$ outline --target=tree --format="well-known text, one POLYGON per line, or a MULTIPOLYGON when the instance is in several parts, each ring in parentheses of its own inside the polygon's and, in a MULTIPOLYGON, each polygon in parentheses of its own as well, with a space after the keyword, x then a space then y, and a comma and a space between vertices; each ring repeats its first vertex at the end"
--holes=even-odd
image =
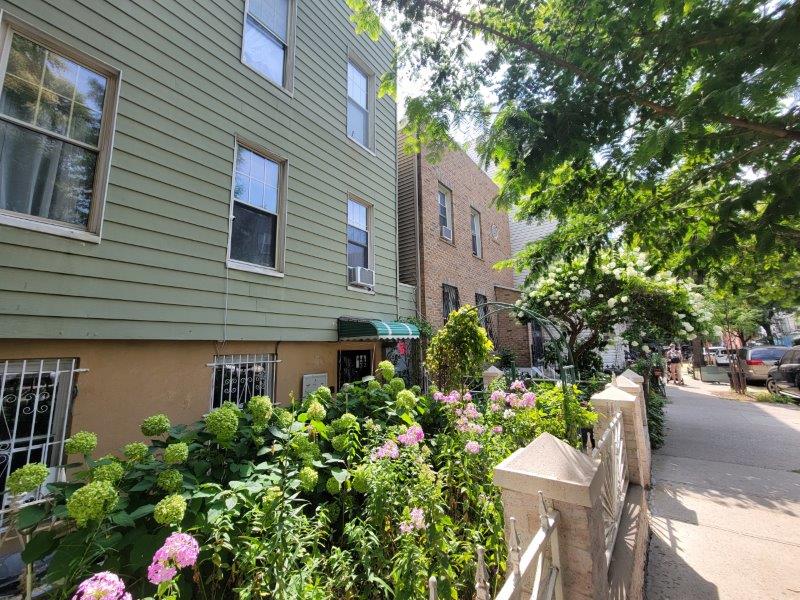
MULTIPOLYGON (((646 342, 658 344, 674 340, 692 339, 710 333, 712 315, 706 306, 702 295, 694 284, 677 279, 670 273, 659 273, 649 264, 645 255, 638 252, 605 250, 593 260, 588 254, 568 261, 555 262, 525 289, 517 306, 546 316, 560 328, 578 371, 588 374, 597 367, 597 351, 602 350, 614 335, 615 326, 624 325, 623 337, 632 345, 648 352, 657 348, 648 348, 646 342)), ((518 310, 517 317, 525 321, 525 312, 518 310)))
POLYGON ((407 131, 418 144, 445 145, 451 128, 468 117, 488 126, 481 148, 484 158, 498 164, 502 186, 500 204, 520 206, 521 217, 549 215, 551 207, 538 199, 548 191, 562 202, 560 218, 567 228, 559 242, 576 256, 588 247, 608 246, 608 232, 619 229, 628 239, 658 237, 672 245, 689 248, 682 256, 687 268, 700 272, 705 263, 754 240, 760 251, 797 251, 800 246, 800 205, 795 194, 800 176, 800 52, 800 2, 751 0, 702 2, 647 0, 635 3, 612 3, 601 0, 348 0, 356 12, 354 19, 375 29, 375 11, 393 16, 394 32, 401 40, 399 60, 425 76, 425 94, 406 102, 407 131), (469 45, 479 38, 490 46, 484 56, 473 58, 469 45), (642 217, 668 216, 655 231, 648 229, 642 217), (568 196, 556 186, 566 176, 579 192, 568 196), (497 97, 489 106, 484 100, 487 88, 497 97))
POLYGON ((468 379, 479 377, 483 367, 490 359, 493 345, 485 330, 480 324, 477 310, 468 304, 450 314, 444 326, 438 330, 431 340, 426 353, 425 365, 440 390, 449 391, 453 388, 463 392, 468 379))

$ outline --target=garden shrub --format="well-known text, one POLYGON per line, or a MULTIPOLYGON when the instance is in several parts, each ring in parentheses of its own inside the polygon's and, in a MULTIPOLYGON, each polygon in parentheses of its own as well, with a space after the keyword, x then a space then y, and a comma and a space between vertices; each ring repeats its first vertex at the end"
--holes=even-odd
POLYGON ((651 390, 648 394, 646 404, 646 408, 648 425, 651 448, 654 450, 663 446, 665 432, 664 425, 665 414, 664 411, 667 399, 651 390))
MULTIPOLYGON (((26 506, 12 517, 23 533, 32 535, 22 555, 28 563, 50 556, 44 583, 52 585, 52 598, 70 599, 80 585, 84 592, 108 584, 135 597, 241 599, 425 599, 428 577, 437 577, 439 598, 472 598, 477 544, 485 547, 495 591, 501 581, 506 557, 500 492, 492 483, 493 466, 546 430, 564 438, 564 394, 560 386, 547 385, 529 389, 519 380, 504 389, 496 387, 483 405, 458 390, 426 396, 402 388, 385 366, 379 382, 343 386, 337 395, 322 387, 288 410, 253 397, 243 410, 227 403, 192 425, 172 425, 162 414, 145 420, 142 427, 153 439, 126 445, 119 457, 92 458, 91 434, 78 437, 83 462, 70 464, 70 482, 46 484, 52 495, 44 506, 26 506)), ((10 476, 9 491, 20 493, 42 484, 46 472, 33 464, 10 476)), ((594 417, 580 405, 578 389, 574 387, 567 408, 577 423, 591 423, 594 417)))
POLYGON ((767 403, 794 404, 795 402, 791 397, 785 396, 781 394, 775 394, 768 392, 761 392, 755 395, 755 400, 758 402, 767 403))

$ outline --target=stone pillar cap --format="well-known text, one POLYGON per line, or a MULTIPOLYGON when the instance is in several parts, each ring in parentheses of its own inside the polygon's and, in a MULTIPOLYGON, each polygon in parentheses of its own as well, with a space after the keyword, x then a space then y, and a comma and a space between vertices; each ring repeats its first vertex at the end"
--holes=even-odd
POLYGON ((591 458, 546 431, 524 448, 519 449, 494 468, 494 483, 499 487, 535 496, 541 491, 546 498, 583 506, 592 506, 600 491, 601 478, 597 477, 599 460, 591 458))
POLYGON ((614 385, 609 385, 603 390, 594 394, 591 398, 592 401, 600 400, 601 401, 626 402, 635 402, 637 396, 614 385))
POLYGON ((640 375, 630 369, 626 369, 620 376, 628 379, 636 383, 640 384, 644 382, 644 378, 640 375))
POLYGON ((496 367, 496 366, 493 365, 483 371, 484 375, 488 374, 497 375, 503 375, 503 371, 496 367))
POLYGON ((640 389, 641 384, 621 374, 616 380, 615 385, 622 389, 631 388, 640 389))

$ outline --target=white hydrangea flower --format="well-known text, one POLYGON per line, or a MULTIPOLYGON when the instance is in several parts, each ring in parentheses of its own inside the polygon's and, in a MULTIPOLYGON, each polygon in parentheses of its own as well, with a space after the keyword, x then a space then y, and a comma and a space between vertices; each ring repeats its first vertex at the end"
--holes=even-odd
POLYGON ((643 344, 641 350, 647 353, 650 353, 651 351, 650 347, 648 346, 649 345, 643 344))
POLYGON ((549 300, 544 302, 544 306, 548 307, 552 304, 551 303, 549 300))
POLYGON ((626 304, 627 303, 629 299, 628 296, 624 296, 620 297, 620 302, 624 304, 626 304))
POLYGON ((686 331, 690 333, 694 331, 694 328, 691 324, 687 322, 683 322, 682 324, 685 331, 686 331))
POLYGON ((615 297, 614 299, 613 297, 608 299, 607 303, 610 308, 612 308, 616 305, 617 301, 615 297))
POLYGON ((630 342, 630 345, 636 347, 639 345, 639 342, 635 340, 630 342))

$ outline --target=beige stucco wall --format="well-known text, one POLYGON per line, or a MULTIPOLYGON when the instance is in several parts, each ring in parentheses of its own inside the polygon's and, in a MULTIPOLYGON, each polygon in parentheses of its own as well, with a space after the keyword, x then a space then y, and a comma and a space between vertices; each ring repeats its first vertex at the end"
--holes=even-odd
POLYGON ((39 358, 78 358, 80 368, 89 370, 77 378, 78 393, 72 406, 71 431, 86 429, 100 433, 99 453, 112 451, 127 442, 140 439, 139 425, 144 418, 157 412, 165 412, 175 423, 195 421, 209 410, 212 371, 208 366, 215 354, 260 354, 277 352, 278 359, 275 402, 279 404, 288 404, 291 391, 299 397, 303 374, 327 372, 329 386, 337 385, 337 351, 347 349, 373 349, 373 368, 380 359, 380 344, 369 342, 330 343, 322 342, 251 342, 165 341, 1 340, 0 345, 0 360, 39 358))

